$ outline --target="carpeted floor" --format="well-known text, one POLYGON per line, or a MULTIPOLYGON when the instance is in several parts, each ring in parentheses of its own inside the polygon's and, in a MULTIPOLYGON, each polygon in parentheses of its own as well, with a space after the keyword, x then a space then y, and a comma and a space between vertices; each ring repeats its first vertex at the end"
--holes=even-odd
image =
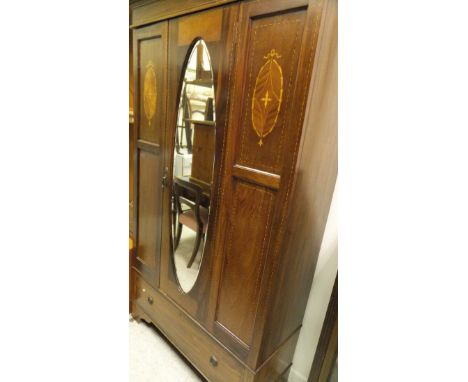
POLYGON ((129 364, 130 382, 199 382, 203 381, 187 364, 184 360, 159 334, 153 327, 143 322, 139 323, 132 321, 129 324, 129 364))

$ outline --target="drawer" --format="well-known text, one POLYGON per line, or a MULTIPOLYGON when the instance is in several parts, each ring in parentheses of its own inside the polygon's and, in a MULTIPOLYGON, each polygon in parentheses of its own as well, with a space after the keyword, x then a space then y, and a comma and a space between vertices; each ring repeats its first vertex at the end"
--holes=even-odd
POLYGON ((140 308, 170 341, 209 381, 231 382, 252 380, 252 373, 204 330, 200 325, 190 318, 159 292, 155 290, 141 278, 139 274, 135 272, 135 298, 134 315, 137 316, 140 308))
POLYGON ((134 301, 149 314, 154 310, 154 303, 156 292, 152 287, 143 280, 139 274, 134 271, 135 293, 134 301))

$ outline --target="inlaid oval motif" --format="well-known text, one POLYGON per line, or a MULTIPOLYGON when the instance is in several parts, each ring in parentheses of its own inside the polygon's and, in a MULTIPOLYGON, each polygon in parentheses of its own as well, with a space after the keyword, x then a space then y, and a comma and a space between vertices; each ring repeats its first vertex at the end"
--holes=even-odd
POLYGON ((251 115, 253 128, 260 139, 258 143, 261 147, 263 144, 263 140, 268 134, 272 132, 276 124, 282 102, 283 88, 283 78, 282 69, 277 60, 282 57, 273 49, 264 57, 267 60, 260 69, 257 76, 252 98, 252 111, 251 115))
POLYGON ((144 80, 143 92, 144 96, 144 109, 145 115, 148 121, 148 127, 151 127, 151 123, 156 111, 156 102, 157 98, 156 87, 156 76, 153 63, 150 59, 147 65, 144 80))

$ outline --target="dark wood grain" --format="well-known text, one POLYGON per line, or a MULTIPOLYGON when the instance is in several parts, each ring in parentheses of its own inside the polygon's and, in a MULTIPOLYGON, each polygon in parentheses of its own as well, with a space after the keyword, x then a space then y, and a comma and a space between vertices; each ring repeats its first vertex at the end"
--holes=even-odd
POLYGON ((139 286, 151 291, 152 303, 146 302, 136 287, 132 288, 134 316, 154 323, 210 381, 237 381, 250 382, 286 380, 291 366, 327 218, 337 174, 337 77, 336 0, 289 0, 215 1, 176 0, 141 0, 132 3, 135 105, 134 191, 136 252, 132 267, 139 286), (215 128, 214 167, 210 197, 211 210, 204 255, 197 281, 190 292, 184 294, 178 283, 171 247, 171 193, 175 127, 184 65, 195 40, 204 39, 209 51, 214 74, 216 123, 215 128), (157 95, 143 91, 146 76, 148 83, 154 83, 157 95), (145 75, 146 62, 151 56, 154 75, 145 75), (143 108, 156 98, 156 111, 154 115, 143 108), (167 188, 160 187, 161 177, 167 174, 167 188), (214 353, 219 362, 217 368, 209 360, 214 353))
POLYGON ((134 156, 135 146, 134 135, 135 137, 134 128, 134 122, 129 123, 129 234, 132 238, 135 232, 134 227, 134 168, 134 156))
POLYGON ((336 7, 327 7, 326 16, 323 20, 319 34, 321 38, 310 87, 302 137, 300 142, 294 187, 291 192, 291 203, 287 210, 287 223, 282 240, 279 260, 275 277, 271 281, 271 300, 269 304, 268 322, 264 330, 271 334, 264 339, 261 358, 265 358, 281 342, 301 325, 305 310, 322 241, 337 176, 337 22, 336 7))
POLYGON ((132 268, 133 264, 134 246, 133 239, 129 237, 129 282, 129 312, 131 315, 132 311, 132 305, 133 285, 133 275, 132 268))
POLYGON ((207 379, 212 380, 218 379, 222 377, 224 381, 240 381, 245 370, 244 366, 224 349, 222 345, 219 344, 208 335, 191 319, 187 316, 179 313, 178 309, 148 284, 140 277, 136 274, 135 287, 135 296, 133 304, 133 310, 136 317, 142 311, 146 313, 154 324, 164 333, 179 350, 183 354, 188 358, 207 379), (215 368, 210 362, 210 358, 214 356, 219 361, 215 368), (176 321, 177 325, 173 325, 176 321))
POLYGON ((129 108, 132 112, 133 111, 134 105, 134 87, 133 66, 133 32, 130 28, 129 33, 129 108))
POLYGON ((133 154, 135 147, 135 143, 134 138, 135 134, 133 130, 134 125, 133 110, 133 106, 134 102, 133 99, 134 95, 133 72, 133 41, 132 30, 129 30, 129 40, 128 44, 129 50, 129 64, 128 66, 130 71, 129 76, 129 89, 128 93, 129 97, 129 114, 128 143, 128 154, 129 159, 128 168, 128 181, 129 189, 128 193, 129 215, 129 230, 130 236, 133 236, 133 199, 134 177, 133 154))
POLYGON ((239 179, 268 188, 275 190, 279 189, 281 177, 279 175, 270 173, 265 171, 236 164, 233 167, 232 172, 233 176, 239 179))
POLYGON ((286 381, 291 362, 289 354, 293 351, 298 338, 299 330, 295 333, 267 360, 256 370, 252 370, 244 363, 221 342, 189 315, 180 309, 164 294, 147 283, 137 269, 132 269, 133 284, 132 295, 132 315, 138 321, 143 320, 156 326, 176 348, 208 381, 231 382, 259 382, 286 381), (217 361, 217 366, 213 366, 209 359, 214 356, 217 361))
POLYGON ((221 276, 220 291, 217 302, 216 321, 238 338, 245 347, 250 347, 252 339, 256 313, 257 309, 262 275, 268 248, 268 233, 271 226, 271 218, 275 200, 275 196, 270 190, 245 183, 236 181, 233 192, 236 196, 233 202, 228 231, 225 244, 223 272, 221 276))
POLYGON ((139 201, 137 213, 138 223, 138 238, 136 250, 135 264, 154 284, 157 276, 157 260, 160 249, 160 235, 156 233, 161 229, 160 214, 160 201, 158 201, 161 186, 159 184, 161 174, 159 162, 159 158, 151 153, 139 150, 139 155, 138 162, 140 167, 138 171, 139 177, 139 186, 138 195, 139 201))
MULTIPOLYGON (((169 164, 173 161, 176 120, 181 87, 181 77, 184 72, 184 66, 193 45, 198 38, 205 39, 210 56, 214 79, 216 126, 215 138, 214 169, 210 202, 210 218, 203 257, 198 278, 189 293, 183 293, 177 279, 170 241, 171 233, 170 209, 171 203, 170 196, 171 180, 164 195, 164 213, 163 236, 161 258, 161 288, 176 304, 208 327, 207 316, 209 300, 209 291, 213 276, 213 248, 217 235, 217 220, 220 186, 220 173, 222 166, 222 159, 226 144, 225 132, 227 120, 227 94, 229 78, 232 62, 234 43, 234 24, 237 17, 238 5, 234 4, 170 20, 169 27, 169 65, 167 93, 168 102, 167 115, 167 130, 164 156, 169 164), (209 30, 208 25, 220 30, 215 33, 209 30)), ((172 164, 169 168, 168 179, 172 180, 172 164)))
POLYGON ((192 167, 191 172, 191 178, 197 182, 200 182, 211 188, 213 174, 215 147, 216 140, 215 133, 215 125, 211 125, 201 122, 194 122, 193 127, 194 131, 193 142, 192 167))
POLYGON ((145 276, 149 282, 156 286, 159 281, 159 261, 161 244, 162 198, 161 179, 164 172, 164 158, 160 147, 163 143, 165 132, 165 121, 166 101, 164 90, 167 74, 167 21, 133 31, 133 60, 135 93, 134 126, 133 143, 134 141, 134 187, 133 200, 135 254, 133 263, 145 276), (145 102, 145 92, 155 91, 156 95, 151 119, 148 119, 148 111, 145 102), (148 89, 144 82, 150 65, 156 77, 154 84, 156 88, 148 89))
POLYGON ((314 2, 310 7, 308 1, 254 1, 241 3, 237 55, 232 90, 235 101, 231 104, 225 166, 223 177, 219 240, 216 250, 218 262, 212 287, 212 300, 216 299, 216 307, 210 306, 213 323, 213 331, 223 342, 252 368, 256 368, 272 355, 284 341, 296 328, 277 341, 274 326, 265 330, 273 318, 269 312, 269 299, 273 299, 271 291, 277 279, 279 261, 290 256, 288 252, 280 251, 281 239, 290 222, 285 218, 289 209, 295 201, 290 194, 295 173, 298 146, 301 136, 307 93, 306 85, 310 82, 320 26, 321 6, 314 2), (270 88, 263 87, 263 106, 268 114, 266 121, 275 125, 262 128, 270 133, 261 138, 254 127, 254 102, 258 109, 258 100, 253 100, 262 79, 264 66, 268 64, 272 56, 280 66, 283 79, 283 97, 277 97, 276 108, 281 98, 279 113, 274 108, 270 109, 270 88), (280 179, 277 187, 259 182, 260 178, 249 180, 257 183, 256 192, 244 192, 245 182, 239 174, 241 168, 249 168, 260 174, 270 173, 270 179, 280 179), (267 352, 261 352, 264 343, 269 341, 268 337, 275 337, 267 352), (237 296, 242 290, 246 291, 241 299, 237 296), (269 203, 263 202, 268 194, 269 203))
POLYGON ((155 143, 151 142, 141 139, 138 139, 137 142, 136 146, 141 150, 155 154, 160 154, 161 152, 161 148, 160 144, 155 143))
MULTIPOLYGON (((133 209, 134 201, 134 165, 135 133, 133 129, 134 125, 134 115, 133 111, 134 105, 134 88, 133 65, 133 41, 132 30, 129 28, 129 277, 128 281, 129 285, 129 313, 132 313, 132 304, 133 284, 132 273, 134 245, 133 239, 134 235, 134 223, 133 225, 134 213, 133 209)), ((129 11, 129 21, 131 24, 131 8, 129 11)))
POLYGON ((165 0, 153 1, 144 0, 133 3, 132 7, 132 19, 131 23, 133 28, 163 20, 187 14, 216 6, 233 2, 237 0, 165 0))
POLYGON ((133 224, 134 214, 133 210, 134 202, 134 154, 135 144, 134 137, 135 139, 134 124, 134 114, 133 110, 134 106, 134 88, 133 65, 133 41, 132 30, 129 30, 129 233, 132 238, 134 234, 134 222, 133 224))

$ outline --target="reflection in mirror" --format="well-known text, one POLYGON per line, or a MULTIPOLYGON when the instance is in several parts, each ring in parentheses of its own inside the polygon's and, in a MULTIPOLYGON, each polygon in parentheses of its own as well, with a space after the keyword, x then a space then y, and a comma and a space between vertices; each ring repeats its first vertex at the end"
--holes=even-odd
POLYGON ((189 54, 190 55, 183 73, 176 126, 173 172, 172 205, 172 223, 173 257, 180 286, 184 292, 189 292, 197 279, 203 256, 209 220, 213 174, 215 143, 215 115, 213 74, 208 50, 204 40, 197 40, 189 54))

